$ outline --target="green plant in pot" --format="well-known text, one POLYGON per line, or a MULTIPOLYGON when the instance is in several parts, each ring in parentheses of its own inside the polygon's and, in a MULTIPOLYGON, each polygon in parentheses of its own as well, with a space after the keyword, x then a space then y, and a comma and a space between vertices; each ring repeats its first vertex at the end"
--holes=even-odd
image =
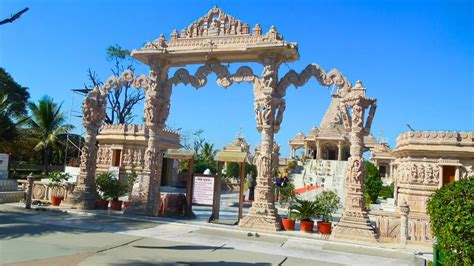
POLYGON ((51 190, 51 204, 54 206, 59 206, 61 202, 64 198, 64 195, 65 189, 62 188, 64 182, 68 180, 70 176, 66 173, 56 172, 50 172, 47 177, 50 179, 48 186, 51 190))
POLYGON ((105 192, 108 188, 111 181, 114 177, 112 173, 108 172, 103 172, 96 175, 96 185, 97 193, 99 197, 96 201, 96 209, 108 210, 109 200, 105 197, 105 192))
POLYGON ((102 198, 106 199, 110 199, 111 209, 114 210, 121 211, 123 202, 119 200, 119 197, 125 196, 129 191, 129 186, 128 182, 124 181, 120 181, 114 174, 106 172, 108 173, 102 173, 97 176, 96 182, 98 190, 102 193, 102 198))
POLYGON ((317 215, 321 216, 322 220, 317 222, 318 232, 322 234, 331 234, 331 228, 332 214, 338 210, 341 206, 339 197, 336 192, 332 191, 323 191, 316 196, 317 215))
POLYGON ((281 217, 282 221, 283 228, 287 231, 291 231, 294 230, 295 224, 296 219, 295 221, 294 215, 292 209, 297 194, 295 191, 295 187, 293 183, 289 182, 286 186, 280 188, 279 195, 279 201, 280 205, 287 205, 287 217, 281 217))
POLYGON ((296 204, 292 206, 292 212, 300 221, 300 230, 306 232, 313 232, 314 222, 311 218, 312 218, 316 215, 317 211, 318 211, 316 202, 314 201, 307 200, 303 199, 297 199, 296 197, 296 204))

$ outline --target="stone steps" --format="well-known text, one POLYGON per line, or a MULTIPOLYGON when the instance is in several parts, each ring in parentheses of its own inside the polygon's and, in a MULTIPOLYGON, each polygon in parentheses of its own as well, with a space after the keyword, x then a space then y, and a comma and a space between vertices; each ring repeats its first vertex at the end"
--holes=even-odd
POLYGON ((24 200, 25 192, 18 190, 18 187, 17 180, 10 180, 6 179, 8 180, 0 180, 0 204, 5 203, 9 203, 20 202, 23 198, 24 200))
POLYGON ((0 180, 0 192, 7 191, 18 191, 18 185, 17 180, 12 179, 9 179, 5 180, 0 180))
POLYGON ((20 191, 4 191, 0 192, 0 204, 7 203, 14 203, 19 202, 24 199, 25 193, 26 192, 20 191))

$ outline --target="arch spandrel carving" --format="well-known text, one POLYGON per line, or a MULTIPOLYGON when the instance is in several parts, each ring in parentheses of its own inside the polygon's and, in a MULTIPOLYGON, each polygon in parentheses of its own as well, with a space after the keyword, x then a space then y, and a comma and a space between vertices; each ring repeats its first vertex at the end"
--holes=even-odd
POLYGON ((254 74, 251 68, 247 66, 243 66, 237 69, 237 71, 233 74, 231 74, 227 67, 223 65, 217 60, 211 60, 204 65, 198 68, 198 69, 194 75, 191 75, 187 69, 183 68, 178 69, 174 74, 168 81, 173 85, 177 85, 181 83, 187 85, 189 84, 195 88, 198 89, 206 85, 207 83, 207 78, 209 74, 214 73, 217 75, 217 83, 218 85, 226 88, 230 86, 234 83, 239 83, 244 82, 253 83, 258 78, 254 74))
POLYGON ((322 86, 329 86, 334 85, 338 86, 337 94, 343 98, 351 89, 352 85, 346 77, 340 72, 335 68, 327 72, 320 66, 316 64, 309 64, 305 69, 298 74, 295 70, 291 70, 284 75, 278 82, 277 89, 284 94, 287 88, 291 85, 296 87, 300 87, 304 85, 308 82, 310 78, 314 77, 322 86))

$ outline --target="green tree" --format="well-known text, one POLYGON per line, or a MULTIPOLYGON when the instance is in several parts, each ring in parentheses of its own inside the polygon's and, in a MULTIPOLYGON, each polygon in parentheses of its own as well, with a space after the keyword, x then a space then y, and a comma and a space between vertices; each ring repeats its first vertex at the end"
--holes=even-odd
MULTIPOLYGON (((227 165, 226 172, 227 177, 229 177, 240 178, 240 174, 241 168, 239 163, 231 162, 230 161, 227 165)), ((248 175, 250 172, 254 178, 257 176, 257 170, 255 165, 252 165, 246 162, 245 165, 245 175, 248 175)))
POLYGON ((22 121, 22 116, 26 114, 26 106, 29 96, 28 89, 20 85, 2 68, 0 68, 0 142, 4 142, 1 146, 3 146, 16 140, 21 134, 19 127, 22 121))
POLYGON ((43 169, 44 173, 48 173, 48 165, 54 149, 58 149, 59 145, 58 136, 66 133, 72 129, 72 125, 65 124, 66 119, 64 114, 61 109, 62 104, 58 105, 51 97, 45 96, 39 100, 38 103, 30 102, 28 104, 31 114, 29 118, 26 122, 29 127, 30 136, 36 141, 35 151, 41 151, 42 153, 44 169, 43 169))
POLYGON ((16 127, 16 125, 11 116, 12 109, 12 105, 8 100, 8 95, 3 93, 4 92, 0 91, 0 126, 1 124, 0 131, 0 141, 5 141, 11 139, 15 137, 17 132, 16 127))
POLYGON ((365 190, 369 197, 371 202, 375 203, 378 198, 379 195, 382 188, 383 183, 379 175, 379 172, 376 166, 372 163, 368 161, 365 161, 365 190))
POLYGON ((8 95, 8 103, 10 106, 10 110, 13 115, 18 116, 26 114, 26 107, 28 100, 30 96, 27 88, 20 85, 2 68, 0 68, 0 93, 4 95, 8 95))
POLYGON ((444 265, 474 265, 474 175, 469 179, 465 179, 446 185, 434 193, 427 202, 427 210, 430 217, 431 228, 433 235, 437 237, 437 247, 441 249, 445 256, 444 265))

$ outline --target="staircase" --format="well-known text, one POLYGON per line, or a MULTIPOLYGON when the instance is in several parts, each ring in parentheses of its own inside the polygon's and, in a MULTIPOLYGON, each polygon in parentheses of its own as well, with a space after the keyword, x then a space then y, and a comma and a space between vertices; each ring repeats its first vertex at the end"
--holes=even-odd
POLYGON ((6 179, 8 180, 0 180, 0 204, 5 203, 20 202, 23 198, 24 200, 25 193, 24 191, 18 190, 18 187, 17 180, 12 180, 6 179))

